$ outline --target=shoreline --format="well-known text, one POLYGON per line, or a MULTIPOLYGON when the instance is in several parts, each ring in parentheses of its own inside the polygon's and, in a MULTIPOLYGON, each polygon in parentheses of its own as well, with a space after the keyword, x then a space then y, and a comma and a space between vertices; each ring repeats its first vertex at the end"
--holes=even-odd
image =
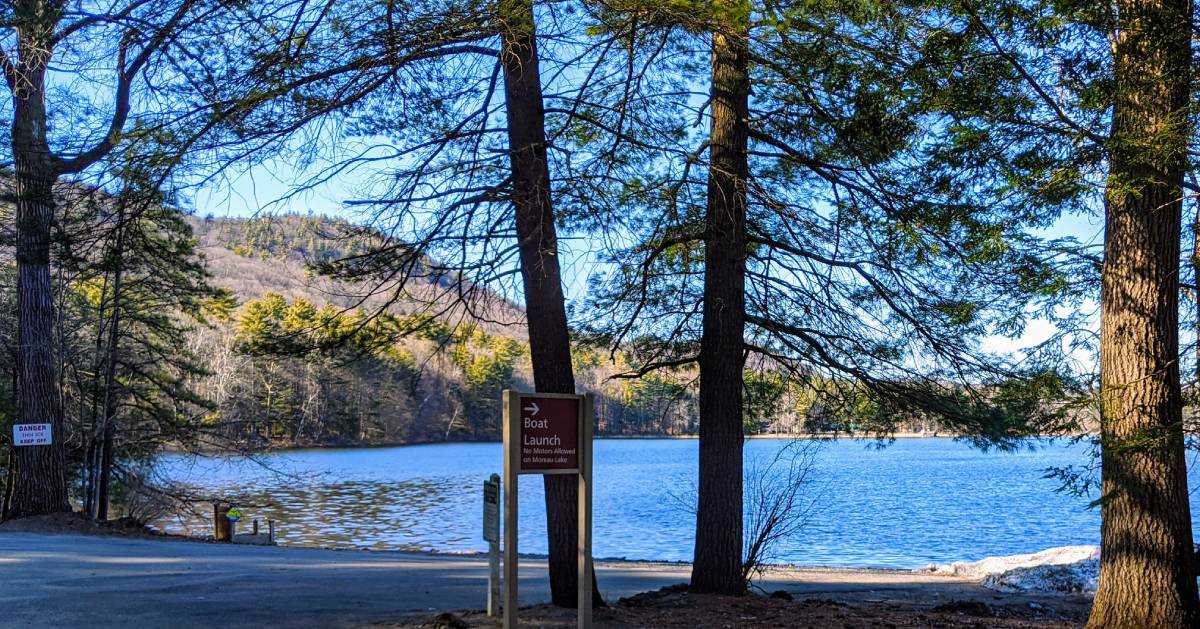
MULTIPOLYGON (((844 566, 821 564, 764 563, 765 572, 790 571, 813 573, 853 573, 872 574, 876 573, 902 575, 929 575, 959 579, 963 578, 927 572, 927 566, 915 568, 904 568, 884 566, 844 566)), ((385 555, 389 553, 437 558, 470 558, 487 559, 487 551, 450 551, 423 549, 344 547, 292 544, 278 544, 276 548, 305 551, 314 550, 335 552, 376 554, 385 555)), ((620 557, 594 557, 593 561, 598 565, 653 568, 675 568, 690 567, 693 562, 685 560, 643 559, 620 557)), ((178 541, 194 541, 202 543, 218 543, 207 538, 164 533, 161 537, 155 537, 150 539, 174 539, 178 541)), ((549 559, 547 554, 519 552, 518 557, 523 560, 545 561, 549 559)))
MULTIPOLYGON (((0 538, 12 535, 41 535, 53 537, 74 536, 103 539, 192 544, 233 550, 271 548, 283 552, 314 553, 330 553, 380 558, 395 557, 416 557, 441 560, 486 560, 489 553, 481 551, 444 551, 421 549, 346 547, 294 544, 279 544, 271 546, 217 542, 213 538, 166 532, 151 528, 138 531, 100 526, 64 529, 41 526, 31 521, 32 526, 21 526, 24 520, 13 520, 0 527, 0 538)), ((832 577, 852 575, 886 577, 890 579, 925 578, 935 581, 975 583, 978 579, 957 575, 935 573, 925 568, 902 568, 882 566, 866 566, 809 565, 788 563, 768 563, 763 565, 763 577, 797 574, 824 575, 832 577)), ((677 570, 690 568, 693 562, 684 560, 634 559, 619 557, 592 557, 597 566, 620 569, 655 570, 677 570)), ((523 561, 544 562, 548 560, 548 554, 518 552, 518 558, 523 561)))
MULTIPOLYGON (((148 526, 136 528, 120 520, 111 520, 106 524, 96 524, 75 512, 71 514, 61 514, 13 520, 0 523, 0 536, 9 534, 70 535, 114 539, 130 539, 174 543, 194 543, 222 547, 243 548, 251 545, 215 541, 212 537, 171 532, 148 526)), ((356 546, 336 546, 297 544, 278 544, 270 547, 290 551, 308 552, 314 551, 377 556, 400 555, 447 559, 487 559, 487 551, 459 551, 413 548, 375 548, 356 546)), ((795 571, 818 573, 847 573, 909 575, 927 575, 926 566, 907 568, 884 566, 843 566, 823 564, 767 563, 763 565, 766 572, 795 571)), ((616 567, 679 568, 692 566, 692 561, 611 557, 592 557, 595 563, 616 567)), ((549 558, 547 554, 522 552, 517 555, 524 560, 545 561, 549 558)))
MULTIPOLYGON (((362 450, 441 445, 500 444, 500 439, 482 439, 478 440, 408 441, 361 444, 344 443, 268 445, 258 449, 205 449, 193 450, 169 446, 161 449, 159 453, 200 455, 205 456, 223 455, 228 456, 258 456, 282 452, 332 450, 362 450)), ((886 435, 856 434, 790 433, 754 434, 743 437, 747 441, 836 441, 845 440, 886 443, 897 440, 944 439, 954 440, 968 438, 967 435, 943 433, 898 432, 886 435)), ((594 441, 679 440, 699 440, 699 435, 596 435, 594 441)), ((1045 435, 1031 436, 1024 438, 1031 441, 1051 439, 1074 439, 1088 435, 1045 435)))
MULTIPOLYGON (((233 548, 262 547, 257 545, 218 542, 209 536, 172 532, 148 526, 137 526, 122 519, 109 521, 105 524, 95 523, 74 512, 70 514, 59 514, 0 522, 0 536, 11 534, 30 534, 54 536, 74 535, 97 538, 200 544, 208 546, 233 548)), ((775 578, 781 575, 805 574, 815 576, 860 575, 891 579, 924 579, 931 576, 937 579, 978 583, 982 579, 955 571, 945 572, 946 568, 975 565, 998 557, 987 557, 977 560, 965 559, 944 563, 929 561, 913 567, 870 565, 805 564, 782 562, 763 563, 760 578, 775 578)), ((421 548, 376 548, 361 546, 335 546, 284 543, 267 547, 287 552, 327 552, 349 556, 378 557, 401 556, 448 560, 487 560, 487 551, 471 550, 458 551, 421 548)), ((691 568, 693 562, 686 560, 648 559, 609 556, 593 558, 595 565, 618 569, 657 570, 663 569, 680 570, 691 568)), ((541 553, 518 553, 523 561, 546 562, 549 556, 541 553)), ((1033 556, 1033 554, 1005 556, 1012 559, 1033 556)))

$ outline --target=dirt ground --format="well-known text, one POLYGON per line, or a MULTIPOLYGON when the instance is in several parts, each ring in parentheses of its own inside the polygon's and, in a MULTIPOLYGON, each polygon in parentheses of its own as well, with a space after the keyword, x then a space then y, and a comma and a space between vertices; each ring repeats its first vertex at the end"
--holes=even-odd
MULTIPOLYGON (((786 596, 775 597, 755 594, 741 597, 690 594, 681 585, 622 599, 614 606, 595 610, 592 624, 599 629, 663 628, 740 629, 776 628, 849 629, 862 627, 899 628, 903 627, 1040 629, 1081 627, 1086 619, 1087 605, 1074 597, 1064 597, 1061 605, 1030 604, 1020 597, 997 596, 992 604, 975 601, 951 601, 935 605, 923 605, 918 601, 846 602, 829 599, 788 600, 786 596)), ((468 629, 501 627, 500 619, 488 617, 479 611, 461 614, 442 613, 428 618, 376 626, 397 627, 407 629, 468 629)), ((520 626, 541 629, 576 627, 574 611, 542 605, 520 609, 520 626)))
POLYGON ((157 532, 129 518, 124 518, 100 522, 94 521, 79 512, 51 514, 0 522, 0 532, 48 533, 55 534, 104 535, 148 539, 155 539, 189 541, 211 541, 200 538, 194 538, 157 532))

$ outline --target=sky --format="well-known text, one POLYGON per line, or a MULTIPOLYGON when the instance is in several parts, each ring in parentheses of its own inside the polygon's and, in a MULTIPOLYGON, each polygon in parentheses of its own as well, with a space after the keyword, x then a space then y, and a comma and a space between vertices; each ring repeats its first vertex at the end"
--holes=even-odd
MULTIPOLYGON (((273 159, 238 172, 230 172, 228 176, 192 192, 188 205, 201 217, 211 214, 217 217, 245 217, 288 213, 325 215, 355 222, 354 211, 344 206, 345 201, 362 198, 369 184, 361 173, 349 172, 326 183, 296 192, 294 183, 307 180, 317 174, 317 168, 300 168, 282 159, 273 159)), ((564 291, 569 302, 580 304, 586 298, 588 277, 599 268, 598 250, 590 247, 587 238, 560 236, 561 262, 564 278, 564 291)), ((520 295, 505 295, 518 302, 523 301, 520 295)))
MULTIPOLYGON (((189 203, 199 216, 242 217, 279 213, 321 214, 353 221, 356 216, 344 206, 345 201, 360 198, 366 193, 367 183, 362 174, 351 172, 300 192, 294 190, 295 182, 307 180, 317 172, 316 167, 304 168, 277 158, 239 171, 232 171, 223 178, 193 192, 189 203)), ((595 247, 589 247, 590 239, 565 237, 561 242, 565 294, 570 303, 581 308, 587 295, 587 282, 590 275, 602 269, 595 247)), ((1051 323, 1043 319, 1032 319, 1020 339, 1012 339, 1000 336, 989 336, 983 340, 983 350, 1008 355, 1046 340, 1058 332, 1051 323)), ((1098 243, 1102 237, 1102 217, 1097 215, 1070 215, 1063 218, 1038 234, 1049 237, 1074 237, 1085 243, 1098 243)), ((1074 352, 1073 357, 1080 370, 1094 370, 1094 358, 1083 352, 1074 352)), ((521 295, 509 295, 515 301, 522 302, 521 295)), ((1090 327, 1098 330, 1098 322, 1093 322, 1090 327)))
MULTIPOLYGON (((201 216, 209 215, 241 217, 274 213, 322 214, 354 221, 355 217, 345 206, 346 201, 366 196, 368 182, 362 173, 348 172, 326 183, 297 192, 295 185, 315 175, 319 167, 311 167, 279 156, 238 171, 228 171, 226 175, 189 194, 185 204, 201 216)), ((560 258, 564 274, 564 290, 569 301, 578 307, 586 300, 589 275, 604 269, 597 255, 599 247, 586 238, 565 236, 559 241, 563 250, 560 258)), ((1043 340, 1055 333, 1053 326, 1043 320, 1033 320, 1020 340, 992 337, 985 340, 985 348, 996 352, 1009 352, 1043 340)), ((1097 217, 1068 216, 1043 233, 1049 236, 1073 236, 1085 242, 1095 241, 1101 229, 1097 217)), ((66 72, 61 81, 85 81, 78 85, 70 85, 72 90, 86 94, 96 94, 102 101, 108 84, 102 81, 94 87, 86 83, 87 75, 81 78, 66 72)), ((107 80, 110 69, 98 67, 99 76, 107 80)), ((522 301, 521 295, 507 295, 516 301, 522 301)), ((698 95, 695 107, 699 108, 703 99, 698 95)))

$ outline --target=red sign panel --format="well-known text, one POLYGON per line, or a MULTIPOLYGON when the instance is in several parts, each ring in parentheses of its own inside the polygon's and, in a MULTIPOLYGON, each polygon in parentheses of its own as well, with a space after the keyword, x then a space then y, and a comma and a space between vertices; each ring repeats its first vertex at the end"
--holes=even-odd
POLYGON ((520 472, 536 472, 577 470, 579 466, 579 399, 530 396, 521 396, 520 431, 520 472))

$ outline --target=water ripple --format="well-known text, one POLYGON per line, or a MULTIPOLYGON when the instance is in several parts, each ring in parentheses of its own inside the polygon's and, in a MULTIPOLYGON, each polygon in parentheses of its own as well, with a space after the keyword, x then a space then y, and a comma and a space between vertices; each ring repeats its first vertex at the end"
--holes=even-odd
MULTIPOLYGON (((1084 463, 1088 452, 1081 446, 1045 444, 1033 452, 982 453, 947 439, 901 440, 882 451, 851 440, 826 444, 817 455, 808 494, 815 500, 809 525, 782 544, 776 560, 797 564, 913 568, 936 562, 977 559, 984 556, 1034 552, 1054 546, 1098 543, 1099 513, 1087 508, 1088 499, 1055 493, 1057 482, 1043 478, 1045 468, 1084 463)), ((481 482, 502 467, 500 444, 445 444, 374 449, 290 451, 259 457, 259 463, 233 458, 162 456, 157 467, 165 477, 203 489, 207 494, 238 495, 249 504, 265 506, 246 509, 248 518, 276 519, 280 543, 328 547, 479 552, 487 549, 481 538, 481 482)), ((692 554, 694 517, 687 505, 696 480, 696 440, 599 440, 595 452, 595 556, 687 561, 692 554)), ((520 481, 520 552, 543 554, 546 548, 542 482, 534 475, 520 481)), ((747 461, 766 460, 785 445, 783 441, 753 440, 747 443, 747 461)), ((169 531, 209 534, 211 524, 205 521, 165 519, 158 526, 169 531)))

